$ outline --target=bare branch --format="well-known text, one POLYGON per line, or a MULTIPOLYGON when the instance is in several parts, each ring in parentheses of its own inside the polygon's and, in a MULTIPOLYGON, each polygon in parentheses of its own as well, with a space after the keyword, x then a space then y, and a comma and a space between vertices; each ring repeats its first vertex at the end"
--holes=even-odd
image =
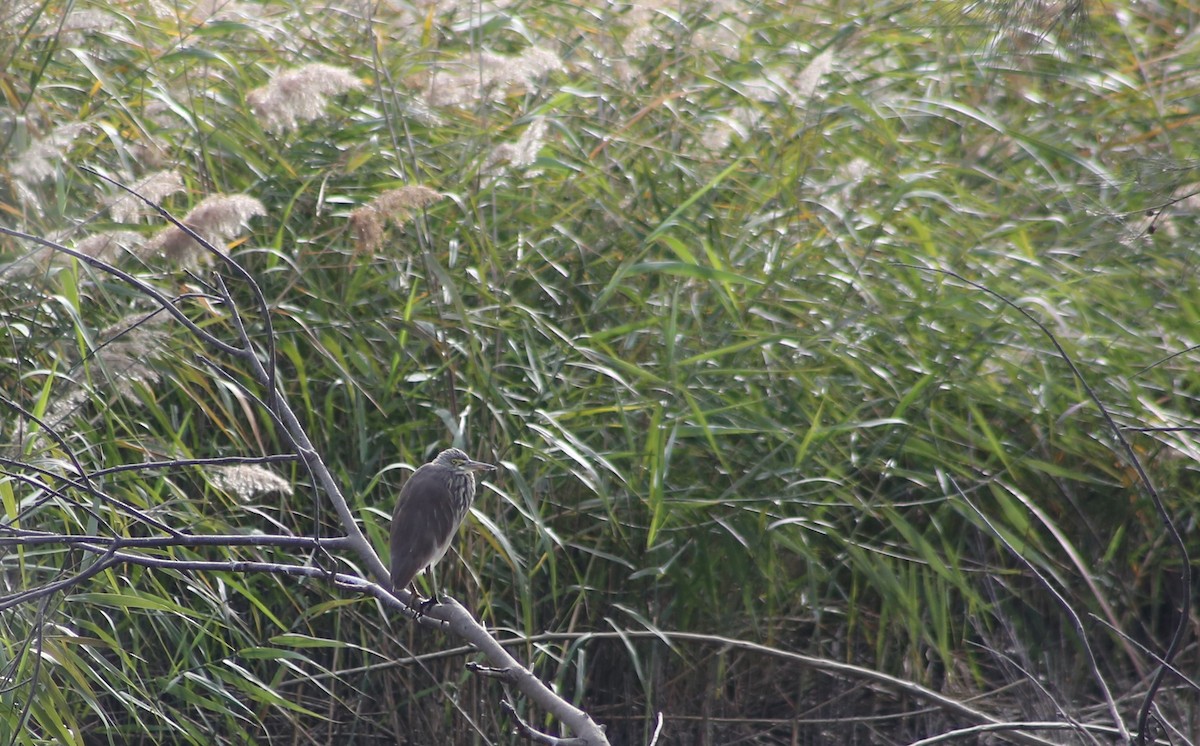
POLYGON ((648 746, 657 746, 663 729, 664 721, 664 717, 662 711, 656 712, 656 721, 655 728, 648 746))
MULTIPOLYGON (((253 296, 259 307, 260 319, 264 326, 264 336, 267 347, 266 354, 267 364, 264 370, 265 383, 270 391, 276 388, 276 357, 275 338, 269 305, 257 282, 251 274, 234 259, 218 249, 190 227, 179 220, 163 207, 124 184, 87 166, 80 166, 83 170, 96 176, 137 198, 195 241, 220 261, 250 287, 253 296)), ((244 350, 221 350, 229 354, 242 357, 247 354, 253 358, 253 348, 241 325, 238 318, 241 339, 245 345, 244 350)), ((239 316, 236 305, 225 290, 223 280, 218 276, 218 282, 231 309, 235 311, 235 316, 239 316)))
MULTIPOLYGON (((0 601, 0 608, 68 588, 112 565, 122 563, 189 571, 265 572, 306 577, 327 577, 338 584, 367 593, 425 625, 443 626, 483 653, 497 671, 505 671, 516 687, 539 707, 557 718, 578 737, 542 743, 608 745, 604 730, 584 712, 565 701, 517 661, 466 609, 451 598, 422 615, 415 612, 415 599, 406 591, 391 594, 389 572, 363 531, 336 481, 314 446, 300 420, 280 390, 277 378, 275 341, 269 304, 257 282, 237 261, 215 247, 161 207, 114 180, 91 169, 86 170, 139 198, 211 254, 248 289, 259 314, 254 321, 263 328, 265 349, 260 355, 248 332, 249 325, 220 274, 215 276, 215 295, 234 330, 238 344, 230 344, 197 325, 176 306, 176 302, 142 280, 100 260, 37 237, 0 227, 0 232, 61 251, 122 280, 157 301, 193 335, 216 352, 241 362, 262 390, 257 396, 215 361, 202 356, 201 363, 239 389, 272 417, 280 432, 337 513, 344 535, 334 540, 306 537, 307 544, 292 545, 350 550, 377 584, 358 576, 332 572, 315 567, 256 561, 183 560, 143 554, 126 549, 209 545, 161 526, 176 543, 154 544, 163 537, 153 537, 144 545, 125 544, 126 539, 100 538, 95 541, 64 542, 99 556, 85 572, 0 601)), ((16 542, 42 542, 46 537, 14 532, 8 538, 16 542)), ((152 467, 142 464, 128 468, 167 468, 167 464, 157 463, 152 467)), ((99 494, 87 482, 79 487, 90 494, 99 494)), ((297 537, 276 537, 267 541, 291 540, 297 537)), ((126 468, 112 467, 105 474, 126 468)))
POLYGON ((587 741, 581 738, 562 738, 543 733, 535 729, 523 720, 512 705, 506 698, 499 703, 504 712, 515 721, 517 734, 535 743, 544 744, 548 746, 586 746, 587 741))
POLYGON ((184 534, 168 537, 112 537, 92 535, 69 535, 47 532, 38 532, 0 527, 0 547, 54 545, 122 548, 157 549, 177 547, 187 548, 206 547, 261 547, 303 549, 323 548, 328 549, 342 549, 349 543, 343 538, 328 538, 316 539, 306 536, 269 535, 265 534, 224 534, 192 535, 184 534))
POLYGON ((237 456, 151 461, 117 465, 92 471, 91 476, 96 477, 130 471, 147 471, 159 469, 175 469, 192 466, 216 466, 249 464, 290 463, 298 460, 295 454, 277 454, 257 457, 237 456))
POLYGON ((171 299, 152 285, 135 276, 99 259, 87 255, 50 240, 0 225, 0 234, 33 242, 47 248, 63 252, 92 267, 107 273, 125 282, 154 300, 189 330, 196 337, 224 354, 238 355, 241 350, 229 345, 200 327, 175 306, 175 302, 184 298, 203 297, 193 293, 171 299))
MULTIPOLYGON (((93 485, 84 473, 78 479, 31 464, 18 461, 0 456, 0 465, 35 472, 41 476, 60 481, 93 497, 99 501, 115 507, 142 522, 157 529, 174 536, 182 535, 179 531, 152 517, 136 507, 124 501, 112 497, 93 485)), ((69 501, 91 512, 90 508, 73 500, 60 490, 56 489, 45 483, 19 473, 10 473, 9 476, 46 492, 51 496, 69 501)), ((97 520, 104 521, 97 514, 97 520)))
POLYGON ((1055 731, 1078 730, 1110 736, 1116 736, 1120 733, 1112 727, 1051 721, 1047 722, 1036 721, 1032 722, 1017 721, 1013 722, 982 724, 944 732, 932 737, 912 742, 909 746, 931 746, 935 744, 956 742, 985 733, 1020 733, 1044 730, 1055 731))
POLYGON ((6 596, 0 597, 0 612, 39 598, 45 598, 70 588, 98 574, 112 565, 117 564, 115 549, 98 547, 97 550, 102 552, 102 556, 91 565, 80 572, 42 586, 25 590, 6 596))

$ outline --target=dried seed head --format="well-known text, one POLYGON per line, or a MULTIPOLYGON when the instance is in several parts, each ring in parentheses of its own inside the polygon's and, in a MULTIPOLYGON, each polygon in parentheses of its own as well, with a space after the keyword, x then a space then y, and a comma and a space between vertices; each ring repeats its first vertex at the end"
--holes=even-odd
POLYGON ((431 78, 426 98, 431 106, 464 105, 474 103, 486 95, 503 96, 513 87, 520 84, 531 85, 544 74, 562 68, 562 61, 554 52, 538 47, 531 47, 519 55, 508 56, 487 52, 463 60, 462 72, 437 74, 431 78))
POLYGON ((76 251, 88 256, 111 264, 118 261, 123 252, 131 252, 144 241, 140 234, 130 231, 113 231, 93 234, 82 239, 74 246, 76 251))
POLYGON ((426 206, 442 198, 443 194, 419 184, 386 191, 367 204, 352 211, 349 219, 356 238, 357 253, 368 253, 376 250, 382 246, 385 225, 389 222, 396 227, 400 227, 411 219, 413 212, 426 206))
POLYGON ((57 162, 61 161, 64 155, 76 139, 91 128, 90 124, 76 122, 57 127, 44 137, 34 141, 21 153, 16 157, 9 169, 11 176, 28 187, 40 183, 54 174, 57 162))
POLYGON ((498 165, 507 164, 515 168, 523 168, 533 164, 544 142, 547 128, 545 117, 537 117, 515 143, 508 143, 502 144, 493 149, 484 166, 484 171, 494 171, 498 165))
MULTIPOLYGON (((162 170, 150 174, 133 184, 130 189, 153 203, 158 203, 168 196, 183 191, 184 187, 181 175, 176 170, 162 170)), ((110 206, 110 215, 116 223, 137 223, 141 217, 149 212, 149 208, 134 195, 123 192, 110 206)))
MULTIPOLYGON (((249 218, 266 215, 265 207, 256 199, 243 195, 213 195, 203 200, 190 211, 181 222, 219 250, 224 249, 223 244, 238 234, 249 218)), ((147 242, 140 253, 143 258, 148 258, 156 254, 161 254, 174 263, 185 266, 206 263, 212 259, 208 252, 188 234, 176 226, 172 225, 164 229, 147 242)))
POLYGON ((329 97, 361 87, 362 83, 347 70, 319 63, 314 63, 276 75, 267 85, 251 91, 247 96, 247 101, 268 131, 284 131, 295 128, 298 124, 316 119, 323 114, 329 97))
POLYGON ((214 486, 243 501, 252 500, 262 495, 276 492, 288 496, 293 494, 292 485, 281 477, 267 469, 256 464, 239 464, 230 466, 216 466, 206 469, 207 475, 214 486))

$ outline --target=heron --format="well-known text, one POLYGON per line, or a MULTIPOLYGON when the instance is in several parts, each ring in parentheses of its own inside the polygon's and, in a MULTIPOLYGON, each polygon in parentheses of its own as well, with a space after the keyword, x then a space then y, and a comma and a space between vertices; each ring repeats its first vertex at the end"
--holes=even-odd
POLYGON ((411 586, 418 573, 430 569, 432 596, 420 604, 422 612, 435 604, 441 604, 432 567, 444 556, 468 512, 476 493, 476 473, 494 471, 493 465, 473 460, 459 448, 451 448, 441 452, 430 462, 419 467, 401 488, 393 515, 390 530, 390 576, 393 593, 411 586))

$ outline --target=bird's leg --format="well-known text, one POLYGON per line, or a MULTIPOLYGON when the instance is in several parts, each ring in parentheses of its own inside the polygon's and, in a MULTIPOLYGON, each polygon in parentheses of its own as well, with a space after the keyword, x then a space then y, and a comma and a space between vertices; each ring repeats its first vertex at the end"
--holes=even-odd
POLYGON ((421 591, 416 584, 416 578, 413 578, 413 582, 410 586, 413 590, 413 600, 416 601, 415 607, 416 619, 419 619, 427 613, 432 607, 441 605, 443 599, 438 597, 438 578, 433 572, 433 567, 425 567, 425 574, 430 580, 430 589, 433 591, 431 596, 427 598, 421 598, 421 591))
POLYGON ((435 567, 431 566, 429 569, 429 573, 431 592, 431 601, 436 605, 440 605, 442 602, 439 597, 438 590, 438 586, 435 567))
POLYGON ((428 571, 428 577, 430 582, 431 594, 430 598, 422 600, 419 605, 419 613, 423 615, 434 605, 440 605, 441 601, 438 595, 435 571, 431 566, 428 571))

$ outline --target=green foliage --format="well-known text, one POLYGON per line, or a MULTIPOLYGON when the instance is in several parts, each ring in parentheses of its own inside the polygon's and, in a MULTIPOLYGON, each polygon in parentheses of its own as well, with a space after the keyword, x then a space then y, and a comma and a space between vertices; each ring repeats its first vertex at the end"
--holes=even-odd
MULTIPOLYGON (((208 329, 232 335, 227 314, 189 296, 209 288, 209 269, 150 249, 159 217, 113 212, 122 194, 80 167, 133 184, 160 168, 177 172, 181 187, 158 198, 178 218, 215 193, 254 197, 266 213, 220 241, 261 285, 270 305, 281 382, 381 551, 392 501, 407 471, 452 442, 500 465, 439 581, 492 627, 528 637, 520 656, 628 743, 647 740, 654 714, 746 718, 714 738, 767 734, 802 711, 842 715, 829 684, 795 669, 699 645, 669 647, 632 636, 589 642, 577 633, 689 630, 738 637, 855 663, 968 696, 1036 676, 1047 694, 1025 691, 1002 706, 1035 720, 1051 700, 1089 704, 1098 694, 1063 608, 1032 574, 1036 568, 1074 608, 1160 650, 1174 621, 1176 555, 1081 384, 1037 327, 945 269, 1011 299, 1045 322, 1122 425, 1190 425, 1195 307, 1193 117, 1192 16, 1140 5, 1094 6, 1092 19, 982 17, 884 3, 861 11, 786 3, 688 3, 658 7, 526 2, 501 10, 453 2, 418 13, 377 4, 233 3, 162 14, 153 3, 39 1, 0 16, 0 221, 75 246, 86 234, 121 228, 139 235, 116 263, 159 287, 208 329), (253 91, 313 62, 346 69, 357 83, 304 79, 300 115, 253 91), (389 191, 421 185, 443 195, 434 202, 375 208, 389 191)), ((131 568, 105 572, 0 617, 0 738, 13 743, 258 742, 301 730, 322 741, 414 732, 420 742, 465 742, 475 722, 489 742, 505 742, 497 684, 463 673, 460 658, 388 662, 445 645, 329 585, 281 577, 131 568)), ((214 375, 184 327, 160 313, 136 354, 115 355, 114 334, 155 309, 127 285, 86 265, 6 238, 0 325, 0 391, 32 416, 6 408, 0 500, 6 526, 78 535, 145 536, 149 528, 114 505, 80 503, 68 479, 125 463, 287 452, 252 396, 214 375)), ((295 466, 271 467, 295 487, 235 495, 200 467, 121 471, 97 477, 107 493, 166 525, 198 533, 337 533, 336 518, 295 466)), ((1189 431, 1129 435, 1183 525, 1198 445, 1189 431)), ((95 556, 59 544, 8 548, 2 564, 8 594, 84 571, 95 556)), ((1092 621, 1086 629, 1111 686, 1132 686, 1146 662, 1117 634, 1092 621)), ((213 547, 171 557, 341 563, 257 547, 213 547)), ((843 739, 880 742, 849 723, 843 739)))

